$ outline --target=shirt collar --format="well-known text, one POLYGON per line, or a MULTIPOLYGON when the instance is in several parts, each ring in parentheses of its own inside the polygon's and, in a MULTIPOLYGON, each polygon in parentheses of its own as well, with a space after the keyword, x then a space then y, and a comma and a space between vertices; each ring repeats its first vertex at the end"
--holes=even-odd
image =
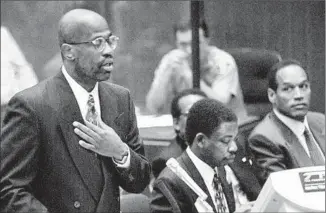
POLYGON ((187 153, 189 157, 192 161, 202 177, 203 178, 206 185, 210 185, 213 183, 214 173, 214 169, 212 168, 207 164, 200 159, 191 151, 190 147, 187 147, 186 152, 187 153))
POLYGON ((306 116, 304 119, 304 122, 301 122, 293 119, 289 117, 284 115, 278 111, 278 110, 274 108, 273 110, 276 116, 288 127, 289 127, 294 134, 300 137, 303 134, 306 127, 309 129, 309 128, 306 116))
POLYGON ((82 95, 82 97, 86 96, 88 99, 89 94, 92 94, 94 96, 98 96, 98 82, 96 82, 95 86, 91 92, 89 92, 86 90, 70 76, 64 66, 62 66, 62 70, 63 74, 68 82, 68 83, 76 96, 78 94, 82 95))

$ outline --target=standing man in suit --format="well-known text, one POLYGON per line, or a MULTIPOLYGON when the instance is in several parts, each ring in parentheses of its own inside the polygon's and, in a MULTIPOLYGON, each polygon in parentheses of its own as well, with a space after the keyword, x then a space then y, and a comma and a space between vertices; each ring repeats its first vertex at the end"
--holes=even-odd
MULTIPOLYGON (((237 118, 235 114, 221 103, 212 99, 202 99, 195 103, 189 111, 187 120, 185 133, 188 144, 188 146, 181 156, 177 158, 177 164, 181 167, 177 171, 184 170, 194 183, 192 184, 183 180, 184 176, 180 175, 169 166, 170 159, 168 165, 160 174, 154 183, 151 201, 150 205, 152 213, 161 212, 200 212, 198 205, 199 202, 206 203, 209 208, 204 210, 206 213, 210 208, 212 212, 234 212, 236 208, 236 203, 233 189, 226 176, 225 165, 233 162, 237 150, 237 146, 234 140, 238 132, 237 118), (199 190, 193 189, 194 185, 198 186, 199 190), (201 197, 199 194, 205 199, 197 199, 201 197), (202 192, 198 194, 198 191, 202 192)), ((250 208, 250 204, 242 207, 243 210, 250 208)))
POLYGON ((74 9, 65 14, 59 22, 59 42, 63 61, 63 65, 59 73, 55 76, 15 95, 9 102, 7 113, 4 119, 4 126, 1 132, 1 197, 0 212, 119 212, 120 208, 119 197, 119 185, 128 192, 139 193, 149 184, 150 168, 148 161, 144 157, 144 148, 139 136, 133 103, 128 90, 120 86, 104 82, 109 79, 113 68, 113 52, 117 45, 118 38, 112 34, 105 19, 95 12, 83 9, 74 9))
POLYGON ((323 114, 309 111, 311 92, 309 78, 309 74, 298 61, 292 60, 285 60, 274 65, 270 71, 268 78, 269 84, 268 93, 268 97, 273 106, 273 111, 268 114, 254 129, 249 137, 249 146, 254 158, 254 163, 257 167, 257 176, 263 185, 270 174, 270 173, 283 170, 309 166, 325 165, 325 117, 323 114))

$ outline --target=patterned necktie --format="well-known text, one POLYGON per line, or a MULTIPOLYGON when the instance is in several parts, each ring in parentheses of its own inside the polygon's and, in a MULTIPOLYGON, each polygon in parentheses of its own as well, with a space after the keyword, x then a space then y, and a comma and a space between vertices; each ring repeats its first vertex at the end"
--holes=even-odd
POLYGON ((218 213, 224 213, 226 212, 226 208, 224 204, 224 195, 222 187, 221 181, 216 172, 216 170, 214 176, 213 181, 213 185, 215 189, 215 198, 214 198, 216 202, 217 210, 218 213))
MULTIPOLYGON (((87 102, 88 110, 87 108, 86 119, 87 121, 97 126, 98 126, 98 113, 96 111, 95 106, 95 102, 93 97, 92 94, 90 94, 87 102)), ((103 170, 102 165, 99 159, 98 162, 101 174, 103 175, 103 170)), ((96 153, 94 153, 97 158, 100 156, 96 153)))
POLYGON ((95 125, 98 125, 98 113, 96 112, 94 99, 92 95, 93 94, 90 94, 87 102, 88 110, 87 108, 86 119, 87 121, 95 125))
POLYGON ((304 134, 310 155, 310 157, 312 160, 315 166, 321 165, 325 165, 325 162, 323 158, 322 154, 319 149, 318 150, 317 144, 312 136, 310 132, 306 127, 304 133, 304 134))

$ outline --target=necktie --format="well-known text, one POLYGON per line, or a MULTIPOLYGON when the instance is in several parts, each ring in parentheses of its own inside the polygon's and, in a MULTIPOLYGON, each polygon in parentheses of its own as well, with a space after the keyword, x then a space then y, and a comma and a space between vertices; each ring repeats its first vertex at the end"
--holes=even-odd
POLYGON ((216 172, 216 170, 214 176, 213 181, 213 185, 215 189, 215 199, 217 206, 217 212, 220 213, 224 213, 226 212, 226 208, 224 204, 224 195, 222 187, 221 181, 216 172))
POLYGON ((310 155, 310 157, 312 160, 315 166, 321 165, 325 165, 325 162, 323 158, 322 154, 319 149, 318 150, 317 144, 312 136, 310 132, 306 127, 304 133, 304 134, 310 155))
POLYGON ((93 97, 92 94, 90 94, 87 102, 88 110, 87 108, 86 119, 87 121, 95 125, 98 125, 98 115, 95 108, 95 102, 93 97))

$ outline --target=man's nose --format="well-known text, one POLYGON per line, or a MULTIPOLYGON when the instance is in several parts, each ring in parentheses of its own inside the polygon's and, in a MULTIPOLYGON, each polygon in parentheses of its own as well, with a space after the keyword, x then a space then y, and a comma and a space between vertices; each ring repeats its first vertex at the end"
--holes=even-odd
POLYGON ((105 46, 105 47, 103 51, 102 52, 103 55, 107 55, 111 54, 114 50, 106 41, 105 46))
POLYGON ((236 142, 233 140, 230 142, 229 148, 229 152, 231 152, 236 153, 238 149, 236 142))
POLYGON ((303 97, 303 92, 299 87, 295 87, 294 90, 294 98, 297 99, 302 99, 303 97))

